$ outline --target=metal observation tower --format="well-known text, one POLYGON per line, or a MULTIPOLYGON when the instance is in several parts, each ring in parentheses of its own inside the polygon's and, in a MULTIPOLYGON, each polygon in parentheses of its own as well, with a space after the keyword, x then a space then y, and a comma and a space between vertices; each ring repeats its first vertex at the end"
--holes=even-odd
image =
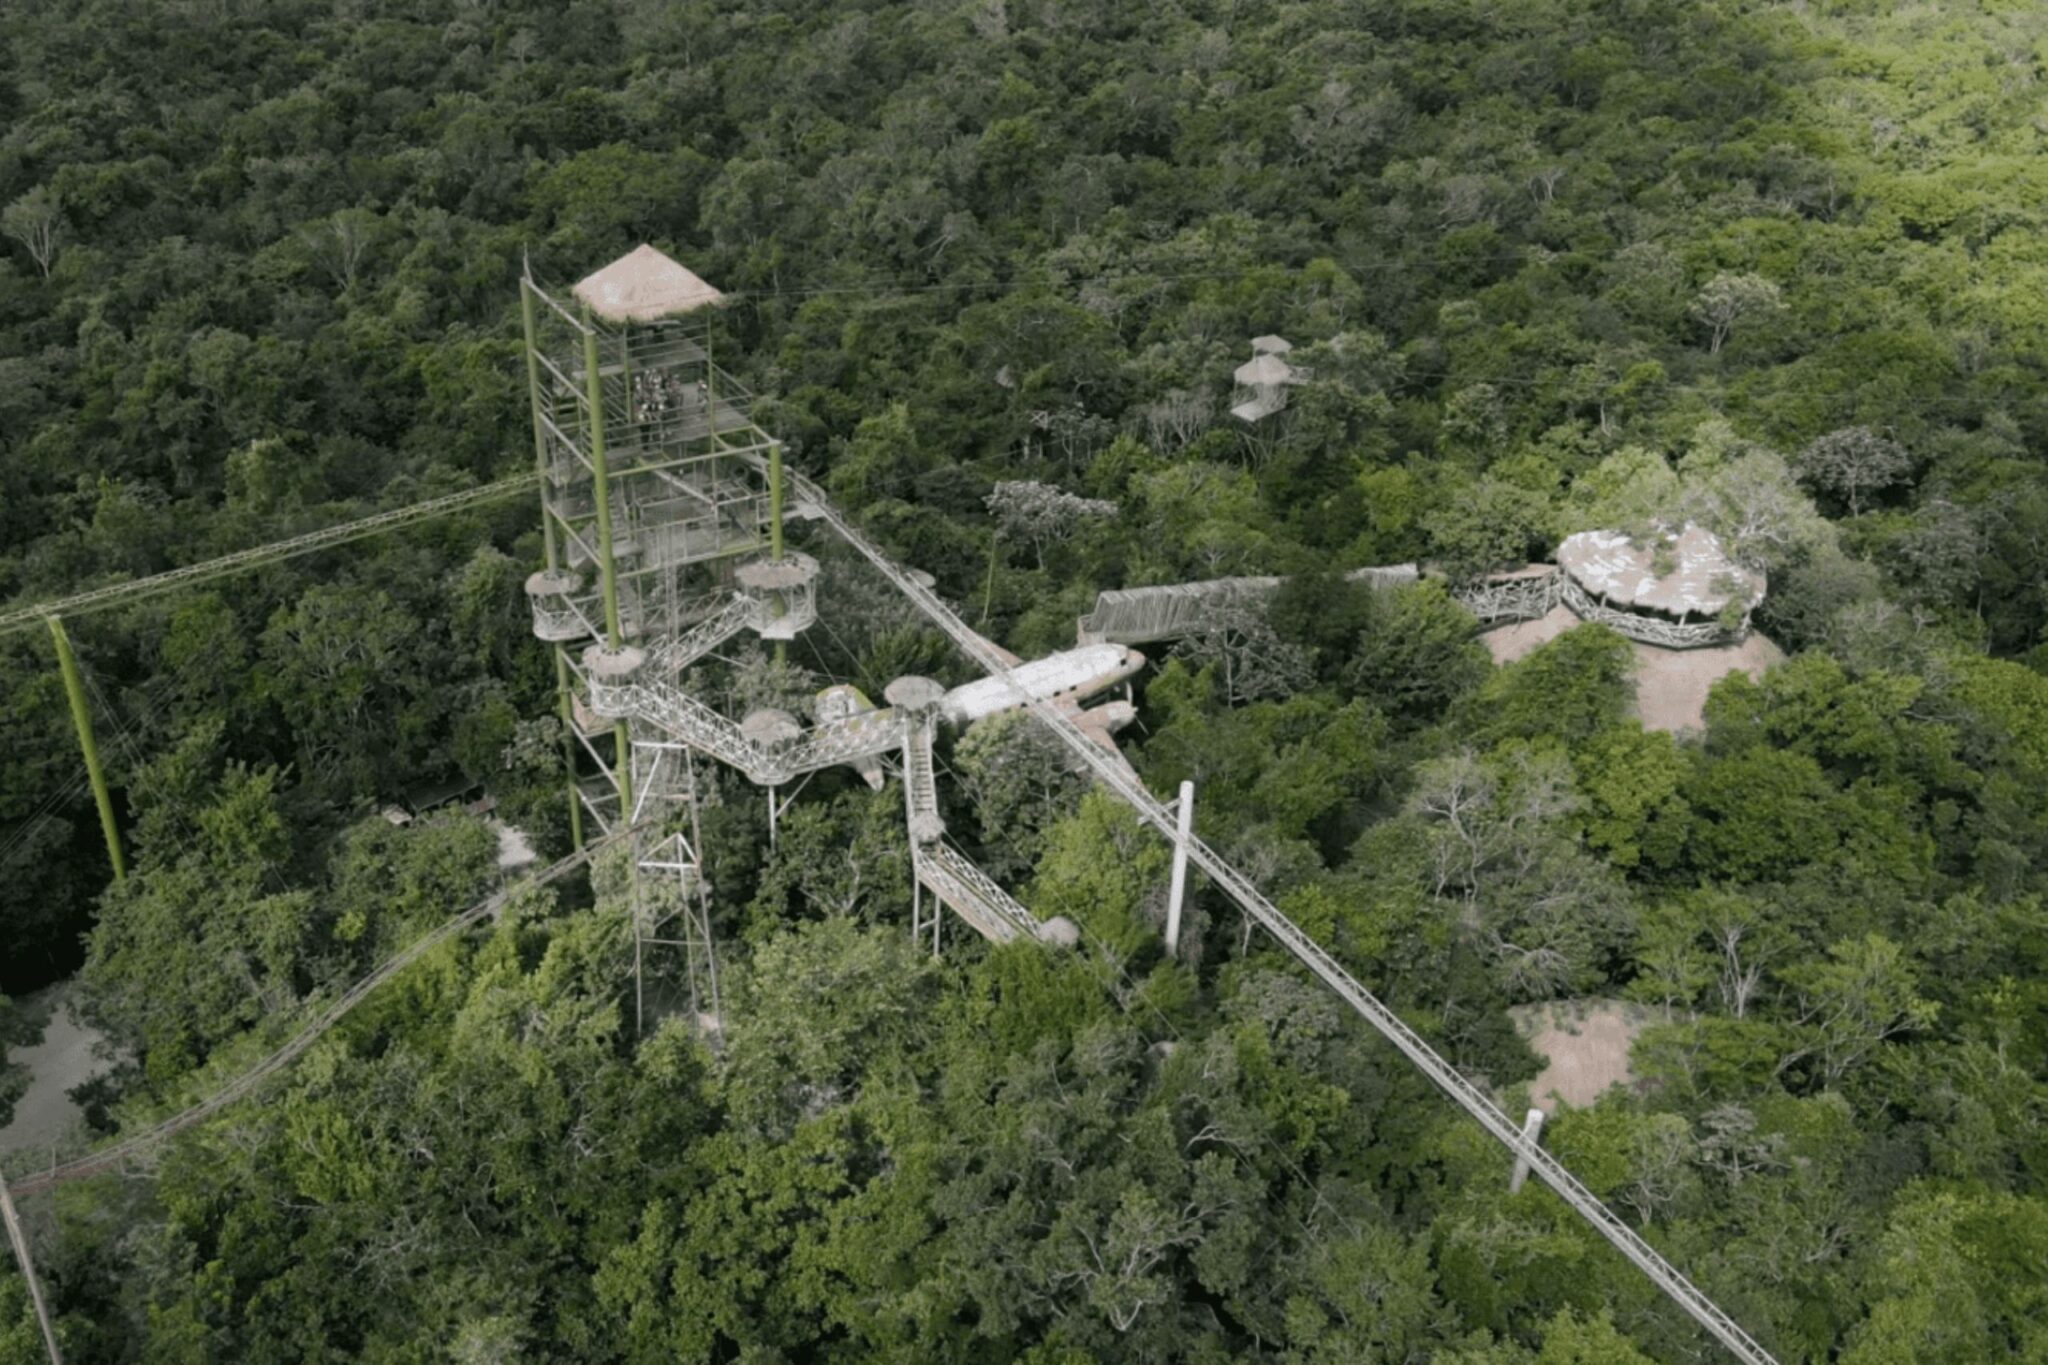
MULTIPOLYGON (((846 685, 821 693, 811 719, 768 707, 728 717, 692 691, 688 670, 745 632, 781 646, 816 621, 817 560, 784 545, 785 489, 780 445, 749 418, 747 390, 714 363, 706 319, 723 295, 680 264, 645 244, 555 297, 524 273, 520 291, 547 562, 526 583, 535 634, 554 646, 561 718, 566 732, 573 833, 580 847, 589 821, 605 834, 629 828, 636 973, 652 945, 684 950, 693 1012, 715 1028, 719 987, 698 838, 698 766, 710 759, 767 788, 772 838, 782 785, 822 768, 848 764, 879 788, 884 757, 900 760, 917 891, 912 933, 938 946, 940 906, 948 907, 986 938, 1072 942, 1071 924, 1037 919, 943 838, 930 748, 936 723, 962 724, 1025 703, 1002 690, 972 685, 950 691, 920 676, 892 681, 880 708, 846 685)), ((1135 671, 1143 657, 1120 645, 1094 644, 1022 667, 1031 696, 1077 701, 1135 671)), ((829 514, 808 482, 794 514, 811 519, 829 514)))

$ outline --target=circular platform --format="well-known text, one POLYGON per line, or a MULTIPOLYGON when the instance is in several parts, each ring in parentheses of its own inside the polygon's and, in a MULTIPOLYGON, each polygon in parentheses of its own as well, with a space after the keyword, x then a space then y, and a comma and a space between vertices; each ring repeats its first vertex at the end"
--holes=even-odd
POLYGON ((1063 947, 1074 947, 1079 943, 1080 937, 1078 926, 1065 916, 1056 916, 1040 924, 1039 935, 1041 941, 1063 947))
POLYGON ((734 571, 735 580, 743 588, 759 591, 783 591, 801 586, 812 581, 818 573, 819 565, 815 559, 800 552, 792 552, 779 559, 757 559, 738 566, 734 571))
POLYGON ((581 576, 572 572, 559 569, 538 571, 530 575, 525 583, 525 590, 530 597, 547 597, 572 595, 581 587, 581 576))
POLYGON ((917 675, 904 675, 893 680, 884 687, 884 698, 890 705, 908 710, 922 710, 934 705, 945 695, 946 689, 933 679, 917 675))
POLYGON ((645 651, 635 646, 624 646, 615 651, 599 643, 585 650, 582 657, 583 667, 594 681, 618 682, 630 679, 646 661, 645 651))

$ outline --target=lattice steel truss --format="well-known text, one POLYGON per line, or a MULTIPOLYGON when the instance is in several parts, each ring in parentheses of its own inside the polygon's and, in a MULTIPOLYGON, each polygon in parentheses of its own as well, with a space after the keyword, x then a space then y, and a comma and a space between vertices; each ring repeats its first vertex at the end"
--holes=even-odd
POLYGON ((581 844, 586 820, 606 834, 632 827, 630 871, 637 1021, 646 1021, 646 965, 653 947, 682 949, 690 1012, 715 1029, 719 1006, 708 889, 699 857, 697 772, 684 735, 617 706, 617 698, 676 674, 744 628, 785 640, 810 619, 813 560, 782 556, 778 445, 748 418, 746 388, 714 363, 707 305, 719 296, 666 257, 644 248, 562 294, 552 294, 525 271, 520 283, 536 466, 542 506, 546 563, 526 584, 536 636, 553 645, 574 835, 581 844), (680 279, 699 291, 679 307, 649 311, 616 289, 620 276, 651 270, 657 287, 680 279), (750 559, 750 584, 740 585, 734 570, 750 559))

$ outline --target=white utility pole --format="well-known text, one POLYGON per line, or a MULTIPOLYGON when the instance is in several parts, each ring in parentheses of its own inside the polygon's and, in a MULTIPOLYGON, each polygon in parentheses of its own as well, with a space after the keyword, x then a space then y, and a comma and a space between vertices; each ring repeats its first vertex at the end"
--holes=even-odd
MULTIPOLYGON (((1546 1116, 1543 1110, 1532 1107, 1527 1111, 1521 1135, 1524 1140, 1533 1146, 1540 1141, 1540 1135, 1546 1116)), ((1511 1174, 1510 1194, 1519 1192, 1530 1172, 1530 1162, 1526 1156, 1517 1154, 1511 1174)))
POLYGON ((1177 957, 1185 889, 1189 842, 1191 837, 1194 788, 1192 781, 1183 781, 1180 785, 1177 805, 1178 835, 1174 845, 1166 935, 1166 946, 1169 957, 1177 957))

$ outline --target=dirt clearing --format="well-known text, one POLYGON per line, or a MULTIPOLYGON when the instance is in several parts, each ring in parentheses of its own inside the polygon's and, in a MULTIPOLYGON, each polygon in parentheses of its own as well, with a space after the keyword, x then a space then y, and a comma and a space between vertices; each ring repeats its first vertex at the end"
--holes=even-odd
POLYGON ((1531 1105, 1553 1114, 1560 1100, 1576 1108, 1588 1107, 1610 1086, 1632 1084, 1635 1079, 1628 1061, 1633 1040, 1645 1025, 1661 1021, 1659 1010, 1612 999, 1586 999, 1516 1007, 1508 1013, 1534 1052, 1549 1059, 1546 1067, 1531 1083, 1531 1105))
MULTIPOLYGON (((1676 651, 1631 641, 1636 663, 1636 712, 1645 729, 1678 733, 1703 729, 1703 706, 1712 684, 1737 669, 1759 678, 1765 670, 1786 657, 1782 650, 1762 634, 1754 632, 1738 644, 1676 651)), ((1485 631, 1481 637, 1497 665, 1512 663, 1582 622, 1567 606, 1558 605, 1543 617, 1485 631)))

